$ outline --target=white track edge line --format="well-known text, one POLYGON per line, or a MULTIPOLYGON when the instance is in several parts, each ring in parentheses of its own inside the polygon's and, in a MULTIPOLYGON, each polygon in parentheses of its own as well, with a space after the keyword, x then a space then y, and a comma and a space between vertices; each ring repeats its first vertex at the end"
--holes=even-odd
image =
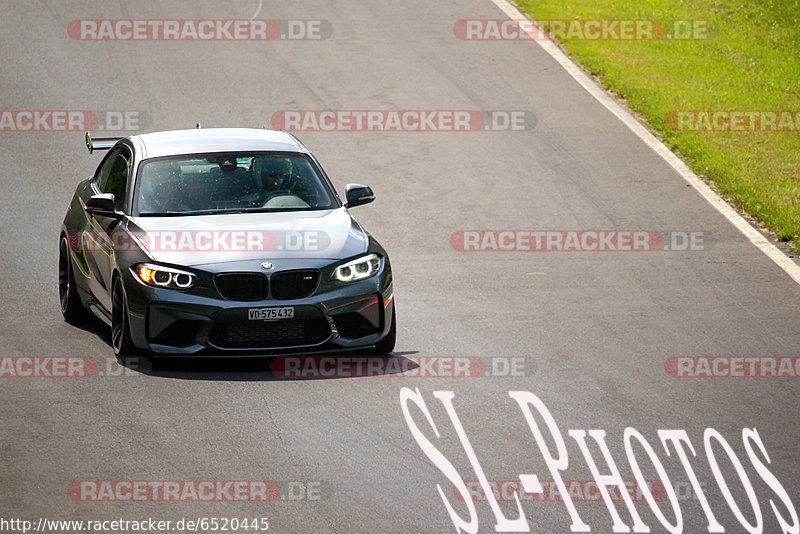
MULTIPOLYGON (((771 242, 700 178, 662 142, 634 118, 632 114, 618 104, 552 41, 538 39, 536 43, 566 70, 568 74, 599 102, 622 122, 638 137, 664 160, 693 187, 719 212, 725 217, 752 243, 792 278, 796 283, 800 284, 800 266, 771 242)), ((491 0, 494 4, 519 25, 519 20, 532 20, 523 14, 507 0, 491 0)))

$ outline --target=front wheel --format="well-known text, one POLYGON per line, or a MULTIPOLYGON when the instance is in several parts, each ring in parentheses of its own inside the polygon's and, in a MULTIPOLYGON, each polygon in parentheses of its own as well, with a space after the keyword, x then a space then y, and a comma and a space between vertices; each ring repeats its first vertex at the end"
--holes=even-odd
POLYGON ((131 355, 135 352, 135 347, 131 339, 126 298, 123 288, 122 279, 118 275, 113 283, 112 300, 112 318, 111 335, 112 345, 115 355, 119 358, 123 358, 131 355))
POLYGON ((388 355, 394 350, 396 339, 396 306, 393 306, 393 310, 390 328, 389 331, 385 337, 375 345, 374 353, 378 355, 388 355))
POLYGON ((59 259, 58 282, 61 312, 66 322, 77 325, 85 321, 87 315, 86 310, 80 300, 74 276, 67 237, 63 236, 61 239, 59 249, 59 259))

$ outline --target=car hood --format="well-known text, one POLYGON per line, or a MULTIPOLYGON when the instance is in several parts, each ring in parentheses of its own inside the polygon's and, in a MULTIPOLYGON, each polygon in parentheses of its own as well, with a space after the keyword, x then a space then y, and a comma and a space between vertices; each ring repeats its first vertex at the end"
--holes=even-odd
POLYGON ((244 260, 301 259, 344 259, 367 251, 368 235, 343 207, 330 210, 294 212, 279 212, 159 217, 132 217, 128 219, 128 230, 136 237, 136 241, 155 262, 191 266, 244 260))

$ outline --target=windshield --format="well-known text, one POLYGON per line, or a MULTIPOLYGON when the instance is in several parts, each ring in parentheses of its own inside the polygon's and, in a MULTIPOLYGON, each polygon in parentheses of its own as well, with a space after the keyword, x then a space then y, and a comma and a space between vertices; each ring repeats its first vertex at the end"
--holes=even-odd
POLYGON ((268 153, 246 154, 227 153, 181 156, 147 160, 140 164, 135 196, 138 213, 143 216, 189 215, 259 211, 280 211, 326 209, 335 207, 334 198, 310 159, 303 154, 268 153))

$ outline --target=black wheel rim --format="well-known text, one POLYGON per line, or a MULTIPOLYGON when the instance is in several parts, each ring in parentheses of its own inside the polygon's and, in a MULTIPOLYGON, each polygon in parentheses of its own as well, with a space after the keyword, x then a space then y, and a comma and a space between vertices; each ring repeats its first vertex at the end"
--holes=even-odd
POLYGON ((62 312, 66 312, 69 304, 69 293, 71 288, 70 273, 70 264, 68 247, 65 239, 62 239, 59 251, 59 270, 58 275, 59 293, 62 312))
POLYGON ((111 329, 112 339, 112 345, 116 353, 119 353, 123 340, 125 315, 124 310, 124 298, 122 292, 121 282, 117 279, 114 284, 112 300, 112 325, 111 329))

